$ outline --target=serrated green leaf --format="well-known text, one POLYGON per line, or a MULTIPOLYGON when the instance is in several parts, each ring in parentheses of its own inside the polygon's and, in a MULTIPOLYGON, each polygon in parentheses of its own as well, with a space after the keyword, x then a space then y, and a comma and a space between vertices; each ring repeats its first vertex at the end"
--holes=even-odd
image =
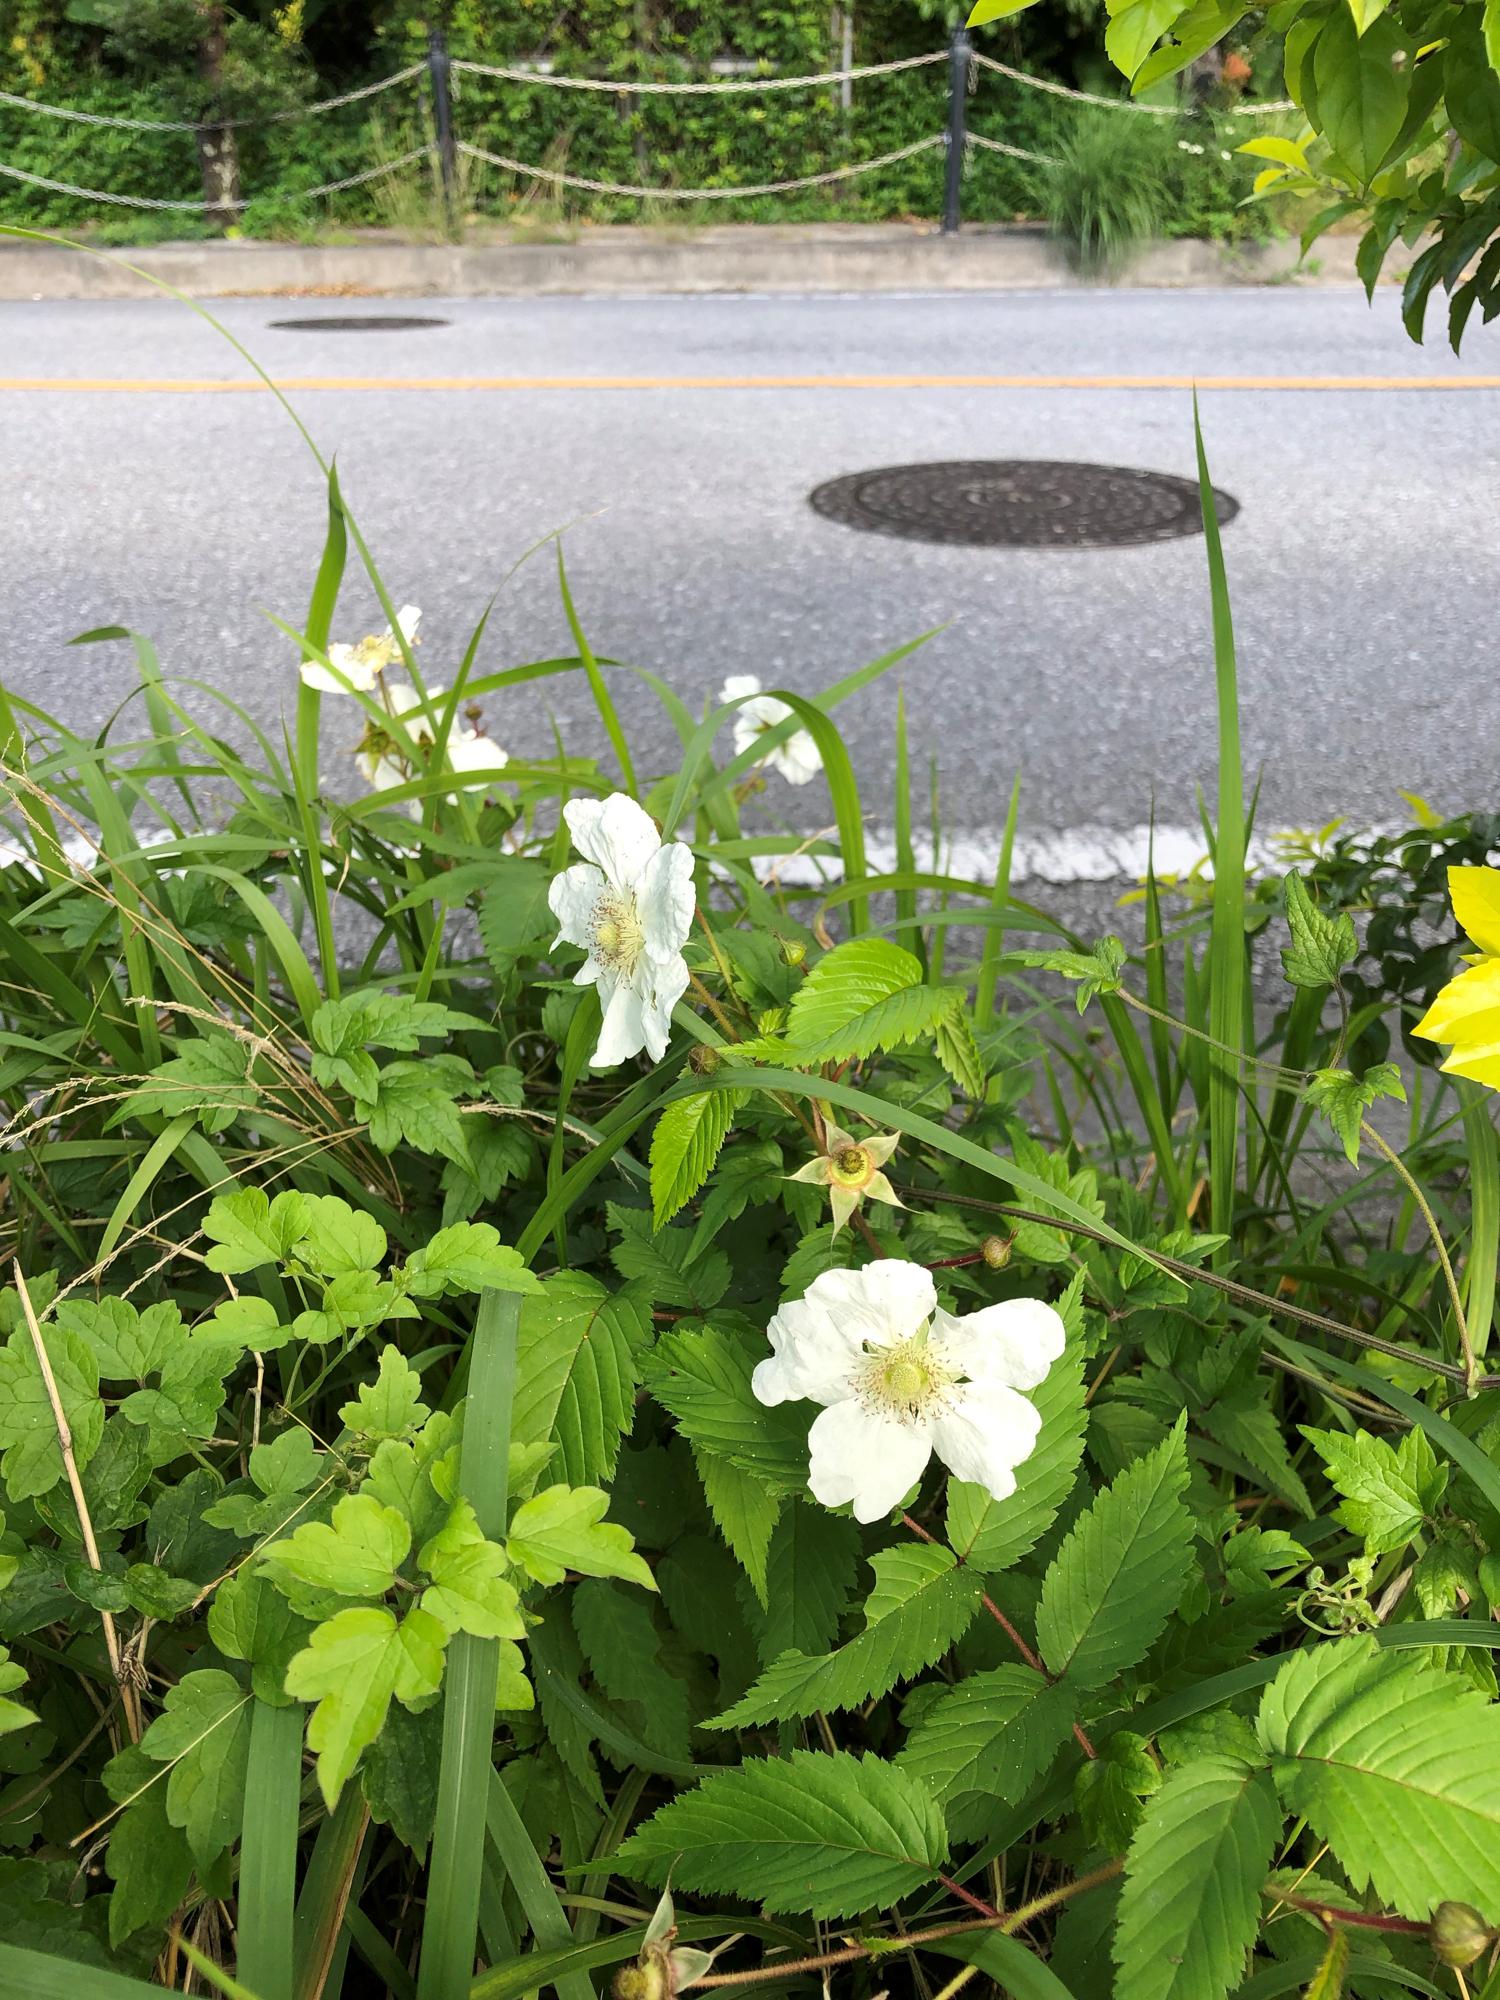
POLYGON ((1227 1756, 1205 1756, 1173 1767, 1146 1812, 1130 1846, 1113 1952, 1119 1969, 1118 2000, 1216 2000, 1239 1986, 1259 1927, 1261 1890, 1273 1857, 1282 1817, 1266 1773, 1227 1756))
POLYGON ((1447 1484, 1447 1468, 1439 1466, 1430 1442, 1421 1431, 1407 1431, 1396 1448, 1374 1433, 1361 1430, 1349 1434, 1301 1426, 1302 1434, 1315 1446, 1327 1469, 1329 1480, 1343 1497, 1336 1511, 1338 1519, 1365 1540, 1367 1554, 1384 1554, 1405 1548, 1421 1530, 1426 1516, 1434 1511, 1447 1484))
MULTIPOLYGON (((1120 939, 1107 936, 1087 953, 1055 948, 1018 951, 1012 955, 1019 964, 1052 971, 1079 984, 1075 998, 1078 1012, 1082 1014, 1093 997, 1119 992, 1126 953, 1120 939)), ((1140 4, 1151 5, 1154 0, 1140 0, 1140 4)))
POLYGON ((767 1607, 761 1623, 760 1652, 766 1664, 788 1651, 815 1654, 831 1647, 854 1589, 861 1556, 860 1532, 852 1520, 814 1505, 787 1505, 772 1535, 767 1554, 767 1607))
POLYGON ((1075 1694, 1063 1683, 1054 1684, 1024 1665, 1006 1664, 996 1669, 968 1675, 924 1709, 896 1760, 899 1767, 918 1777, 942 1804, 974 1791, 1009 1801, 1018 1800, 1047 1766, 1068 1735, 1075 1716, 1075 1694))
POLYGON ((1285 978, 1291 985, 1318 991, 1336 984, 1343 969, 1357 957, 1358 944, 1353 922, 1346 912, 1333 917, 1325 915, 1313 902, 1301 877, 1292 872, 1285 877, 1286 914, 1292 942, 1280 952, 1285 978))
POLYGON ((773 1662, 741 1700, 705 1726, 730 1729, 858 1706, 929 1666, 950 1648, 972 1620, 981 1593, 978 1579, 965 1573, 947 1549, 913 1541, 882 1550, 870 1559, 876 1582, 865 1607, 866 1629, 832 1653, 810 1657, 791 1651, 773 1662))
POLYGON ((308 1646, 294 1657, 287 1668, 286 1693, 316 1704, 308 1729, 308 1744, 317 1754, 319 1784, 330 1812, 364 1749, 379 1735, 393 1696, 409 1704, 436 1693, 441 1683, 446 1634, 439 1622, 417 1606, 408 1611, 400 1626, 385 1607, 361 1606, 341 1611, 313 1631, 308 1646))
POLYGON ((628 1295, 613 1294, 596 1279, 581 1272, 549 1274, 537 1295, 522 1300, 512 1437, 522 1443, 556 1442, 559 1469, 569 1483, 588 1484, 613 1477, 622 1439, 633 1422, 638 1370, 636 1349, 649 1335, 650 1323, 639 1303, 628 1295))
POLYGON ((403 1515, 366 1494, 355 1494, 338 1501, 329 1523, 307 1522, 292 1535, 270 1544, 260 1555, 260 1563, 276 1580, 285 1577, 319 1590, 352 1597, 381 1597, 392 1588, 396 1571, 410 1548, 410 1530, 403 1515))
POLYGON ((1074 1486, 1088 1422, 1081 1353, 1076 1348, 1055 1363, 1040 1386, 1028 1394, 1043 1419, 1035 1448, 1016 1470, 1016 1492, 999 1502, 983 1488, 951 1478, 948 1484, 946 1537, 961 1559, 973 1569, 999 1574, 1026 1556, 1045 1533, 1074 1486))
POLYGON ((609 1700, 634 1706, 643 1740, 677 1760, 689 1758, 692 1716, 686 1683, 668 1669, 661 1659, 661 1646, 648 1601, 606 1580, 585 1580, 571 1592, 574 1627, 596 1684, 609 1700))
POLYGON ((1371 1884, 1381 1901, 1410 1918, 1426 1920, 1441 1900, 1466 1901, 1489 1916, 1500 1911, 1500 1792, 1493 1775, 1500 1767, 1500 1708, 1478 1693, 1467 1679, 1394 1652, 1378 1652, 1373 1640, 1363 1635, 1294 1653, 1262 1696, 1257 1727, 1282 1798, 1328 1845, 1358 1891, 1371 1884))
POLYGON ((1109 1737, 1093 1759, 1085 1760, 1075 1773, 1074 1798, 1080 1833, 1090 1848, 1100 1848, 1109 1853, 1123 1854, 1140 1823, 1143 1801, 1161 1786, 1160 1769, 1143 1737, 1122 1728, 1109 1737))
POLYGON ((650 1179, 655 1227, 660 1229, 700 1191, 712 1171, 735 1114, 745 1101, 745 1094, 729 1090, 705 1092, 676 1099, 663 1110, 653 1134, 650 1153, 650 1179))
POLYGON ((208 1637, 224 1656, 250 1664, 252 1691, 271 1706, 285 1706, 290 1698, 284 1692, 285 1671, 292 1657, 309 1642, 311 1623, 298 1614, 268 1579, 249 1568, 242 1568, 219 1585, 209 1604, 207 1619, 208 1637))
POLYGON ((126 1106, 131 1115, 158 1114, 171 1118, 190 1111, 207 1134, 225 1132, 243 1111, 253 1109, 260 1099, 259 1087, 247 1079, 252 1056, 249 1045, 226 1035, 211 1035, 187 1044, 178 1056, 157 1066, 150 1083, 132 1093, 126 1106))
POLYGON ((606 1206, 607 1220, 618 1238, 609 1252, 619 1274, 642 1290, 654 1306, 678 1307, 693 1312, 707 1312, 721 1300, 731 1278, 729 1259, 722 1250, 695 1251, 693 1237, 686 1228, 655 1229, 650 1214, 611 1202, 606 1206))
POLYGON ((521 1505, 512 1518, 506 1544, 510 1560, 544 1586, 558 1583, 569 1570, 590 1576, 615 1577, 656 1589, 650 1568, 634 1550, 631 1535, 622 1527, 604 1520, 610 1499, 606 1493, 591 1487, 571 1488, 560 1484, 548 1487, 521 1505))
POLYGON ((477 1083, 470 1064, 453 1055, 442 1054, 415 1061, 397 1061, 381 1069, 376 1099, 368 1108, 368 1126, 371 1142, 382 1152, 391 1153, 404 1142, 420 1153, 436 1154, 466 1169, 470 1162, 457 1100, 473 1093, 477 1083))
POLYGON ((154 1762, 172 1765, 167 1781, 167 1817, 184 1832, 199 1868, 205 1868, 237 1835, 242 1817, 251 1725, 251 1699, 230 1674, 220 1669, 203 1669, 187 1673, 166 1695, 163 1712, 146 1730, 139 1747, 154 1762))
POLYGON ((983 1101, 988 1084, 988 1073, 976 1041, 972 1024, 961 996, 956 996, 956 1003, 937 1021, 934 1042, 935 1051, 945 1070, 966 1096, 978 1103, 983 1101))
POLYGON ((611 1870, 658 1884, 670 1876, 678 1889, 728 1893, 771 1909, 834 1918, 870 1909, 884 1909, 930 1880, 947 1855, 942 1813, 916 1779, 873 1756, 795 1752, 783 1759, 757 1761, 714 1776, 658 1811, 608 1861, 611 1870))
POLYGON ((1380 1097, 1391 1097, 1404 1102, 1406 1094, 1397 1064, 1387 1062, 1373 1065, 1358 1079, 1349 1070, 1335 1069, 1317 1071, 1306 1086, 1306 1099, 1324 1113, 1340 1139, 1351 1164, 1357 1164, 1364 1112, 1380 1097))
POLYGON ((306 1218, 293 1248, 297 1260, 331 1280, 377 1270, 386 1256, 388 1244, 387 1234, 374 1218, 337 1195, 305 1196, 306 1218))
POLYGON ((1179 1599, 1191 1557, 1192 1521, 1182 1501, 1189 1474, 1182 1420, 1170 1436, 1126 1469, 1084 1514, 1063 1543, 1045 1577, 1037 1619, 1038 1648, 1048 1669, 1084 1687, 1101 1686, 1141 1659, 1158 1636, 1179 1599))
POLYGON ((98 1300, 66 1299, 57 1308, 56 1323, 78 1336, 93 1354, 101 1380, 145 1382, 147 1376, 161 1370, 190 1336, 175 1302, 163 1302, 139 1312, 126 1298, 106 1298, 98 1300))
POLYGON ((760 1480, 767 1488, 787 1493, 804 1492, 808 1481, 807 1420, 787 1404, 770 1408, 757 1401, 750 1386, 754 1362, 746 1345, 718 1327, 679 1327, 659 1341, 645 1367, 654 1398, 673 1415, 682 1434, 694 1445, 714 1453, 760 1480))
POLYGON ((421 1378, 395 1346, 389 1344, 382 1350, 376 1382, 360 1384, 354 1399, 339 1408, 340 1420, 354 1433, 373 1440, 402 1439, 417 1431, 431 1412, 420 1400, 421 1378))
POLYGON ((111 1944, 116 1947, 143 1927, 164 1925, 185 1896, 193 1871, 193 1857, 183 1832, 167 1818, 165 1781, 148 1785, 120 1815, 111 1832, 104 1863, 115 1886, 110 1898, 109 1935, 111 1944))
POLYGON ((693 1453, 708 1508, 725 1541, 746 1574, 762 1607, 768 1603, 767 1563, 771 1538, 784 1506, 784 1499, 730 1461, 700 1448, 693 1453))
POLYGON ((930 1032, 955 1003, 953 989, 923 987, 921 964, 912 954, 881 938, 864 938, 839 945, 816 964, 794 994, 786 1032, 796 1063, 809 1064, 859 1057, 902 1047, 930 1032))

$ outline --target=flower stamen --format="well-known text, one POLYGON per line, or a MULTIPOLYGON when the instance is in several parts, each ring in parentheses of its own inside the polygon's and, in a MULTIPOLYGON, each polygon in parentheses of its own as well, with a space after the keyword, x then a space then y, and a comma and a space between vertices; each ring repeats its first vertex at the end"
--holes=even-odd
POLYGON ((595 903, 589 926, 590 952, 599 964, 627 978, 632 974, 645 943, 645 934, 635 897, 627 893, 611 890, 601 894, 595 903))

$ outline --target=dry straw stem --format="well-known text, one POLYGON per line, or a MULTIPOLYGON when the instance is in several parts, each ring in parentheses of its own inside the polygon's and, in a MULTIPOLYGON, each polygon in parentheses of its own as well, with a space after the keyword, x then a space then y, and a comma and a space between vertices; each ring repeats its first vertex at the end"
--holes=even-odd
MULTIPOLYGON (((54 1418, 63 1465, 68 1478, 87 1558, 93 1570, 103 1573, 87 1501, 74 1454, 72 1434, 34 1307, 18 1260, 13 1260, 14 1279, 54 1418)), ((137 1695, 125 1669, 113 1616, 106 1609, 100 1612, 106 1647, 132 1743, 140 1742, 141 1721, 137 1695)))

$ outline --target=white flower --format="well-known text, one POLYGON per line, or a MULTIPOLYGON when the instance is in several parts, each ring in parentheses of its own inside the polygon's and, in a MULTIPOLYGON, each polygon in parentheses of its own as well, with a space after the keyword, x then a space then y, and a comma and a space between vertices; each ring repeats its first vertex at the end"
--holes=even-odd
MULTIPOLYGON (((774 697, 760 694, 761 682, 755 675, 735 675, 726 679, 719 697, 721 704, 745 698, 736 713, 733 729, 735 753, 740 754, 754 747, 762 736, 794 714, 790 706, 774 697)), ((769 751, 763 759, 794 785, 803 785, 818 775, 823 762, 811 734, 803 728, 792 733, 784 742, 769 751)))
POLYGON ((953 1474, 1003 1500, 1015 1490, 1015 1470, 1034 1449, 1041 1417, 1020 1391, 1037 1387, 1065 1347, 1061 1315, 1038 1299, 1012 1299, 958 1319, 937 1308, 933 1276, 919 1264, 880 1258, 859 1270, 829 1270, 815 1279, 803 1299, 782 1306, 767 1328, 773 1354, 758 1364, 752 1378, 753 1393, 766 1406, 805 1398, 826 1406, 810 1427, 810 1490, 826 1507, 851 1502, 856 1520, 870 1523, 891 1512, 922 1474, 934 1449, 953 1474))
POLYGON ((590 1063, 595 1069, 613 1067, 644 1049, 659 1062, 667 1047, 672 1011, 688 986, 689 972, 682 953, 694 912, 693 863, 689 847, 677 840, 664 844, 653 821, 635 801, 618 792, 605 800, 569 800, 563 812, 575 846, 586 858, 553 879, 548 903, 560 924, 559 939, 581 947, 589 954, 575 976, 576 985, 598 983, 603 1010, 601 1034, 590 1063))
POLYGON ((352 689, 365 693, 372 692, 381 676, 401 657, 401 644, 396 631, 410 645, 414 644, 421 615, 419 607, 405 605, 398 610, 396 628, 387 627, 382 634, 366 636, 354 645, 335 641, 326 647, 327 660, 345 677, 341 679, 318 662, 303 662, 300 675, 306 685, 325 691, 346 692, 352 689))
MULTIPOLYGON (((420 774, 420 768, 408 761, 402 742, 373 728, 356 756, 357 769, 375 791, 396 787, 420 774)), ((445 746, 444 769, 456 772, 498 770, 508 763, 508 753, 487 736, 467 724, 453 724, 445 746)), ((407 738, 425 752, 435 741, 436 724, 431 714, 419 713, 408 722, 403 719, 424 708, 423 698, 409 682, 382 683, 381 697, 388 714, 402 719, 407 738)), ((442 686, 429 687, 425 707, 434 709, 445 691, 442 686)), ((422 800, 408 801, 408 810, 413 818, 421 818, 422 800)), ((490 789, 490 781, 483 780, 461 788, 466 791, 490 789)))

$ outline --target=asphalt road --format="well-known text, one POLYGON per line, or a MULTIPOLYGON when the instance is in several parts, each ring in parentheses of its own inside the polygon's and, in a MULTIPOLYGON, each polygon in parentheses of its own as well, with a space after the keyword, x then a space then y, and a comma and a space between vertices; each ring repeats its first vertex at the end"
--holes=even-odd
MULTIPOLYGON (((933 625, 947 628, 901 668, 916 749, 939 758, 944 826, 989 851, 1015 769, 1021 769, 1029 872, 1097 880, 1126 867, 1143 821, 1191 826, 1196 785, 1213 780, 1213 679, 1202 537, 1115 550, 976 550, 865 536, 815 516, 807 493, 829 477, 885 463, 977 457, 1076 459, 1191 474, 1193 413, 1187 388, 845 386, 843 378, 900 375, 1446 378, 1500 375, 1500 326, 1471 333, 1463 359, 1406 341, 1394 293, 1269 291, 462 301, 229 300, 214 310, 274 375, 286 378, 586 378, 597 387, 296 389, 291 400, 340 475, 394 598, 422 606, 427 672, 443 679, 491 591, 500 591, 480 670, 571 650, 549 550, 515 567, 532 546, 562 527, 575 599, 597 651, 657 671, 695 707, 732 672, 811 692, 933 625), (274 331, 274 319, 382 311, 437 314, 450 324, 411 334, 274 331), (819 377, 811 387, 681 386, 683 378, 819 377), (625 376, 668 386, 601 386, 625 376)), ((1323 390, 1205 389, 1201 405, 1213 476, 1242 506, 1224 537, 1239 636, 1246 760, 1264 770, 1262 825, 1398 818, 1402 788, 1449 808, 1495 805, 1500 686, 1495 606, 1500 575, 1500 388, 1323 390)), ((9 685, 80 727, 102 722, 133 681, 127 648, 65 649, 75 632, 117 622, 153 636, 168 672, 210 680, 271 724, 291 702, 295 657, 264 613, 300 623, 322 541, 324 502, 318 471, 286 415, 266 393, 13 387, 16 380, 225 384, 250 372, 222 337, 173 302, 1 304, 0 658, 9 685)), ((570 679, 491 703, 490 730, 516 754, 547 749, 552 713, 572 746, 596 743, 583 684, 570 679)), ((889 824, 893 680, 843 712, 874 828, 889 824)), ((658 769, 672 742, 649 693, 624 676, 620 706, 658 769)), ((377 623, 369 590, 350 583, 338 625, 352 639, 377 623)), ((779 789, 773 802, 805 825, 823 817, 816 798, 779 789)))

